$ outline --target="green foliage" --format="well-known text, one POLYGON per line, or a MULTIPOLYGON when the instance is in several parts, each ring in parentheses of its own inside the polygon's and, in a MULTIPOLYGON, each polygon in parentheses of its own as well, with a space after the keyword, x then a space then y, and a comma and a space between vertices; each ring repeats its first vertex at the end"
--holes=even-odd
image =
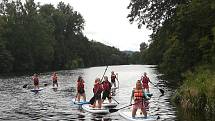
MULTIPOLYGON (((151 43, 148 49, 141 53, 142 62, 149 64, 158 64, 160 69, 164 74, 169 75, 175 78, 179 78, 184 71, 191 70, 191 71, 197 66, 203 64, 213 64, 214 62, 215 49, 215 45, 214 40, 215 40, 214 31, 215 24, 214 20, 215 16, 214 0, 194 0, 189 2, 184 2, 187 4, 177 4, 174 9, 175 9, 174 14, 171 15, 170 18, 162 22, 162 26, 158 28, 156 32, 151 35, 151 43)), ((146 13, 149 17, 153 17, 155 13, 146 13)), ((150 21, 156 21, 160 19, 154 19, 150 21)), ((146 8, 142 8, 141 10, 148 9, 146 8)), ((138 4, 142 7, 144 6, 138 4)), ((159 10, 159 8, 156 9, 159 10)))
POLYGON ((16 72, 39 71, 45 71, 53 69, 69 69, 81 67, 118 64, 126 64, 127 62, 126 58, 127 56, 120 52, 118 49, 94 42, 90 42, 83 34, 82 32, 84 28, 84 20, 80 13, 74 11, 72 7, 61 2, 57 6, 57 8, 50 4, 43 5, 35 4, 33 0, 28 0, 23 4, 21 0, 13 1, 4 0, 0 2, 0 62, 1 72, 16 72))
POLYGON ((12 66, 13 68, 12 64, 13 60, 14 60, 12 56, 8 50, 6 50, 4 45, 1 41, 1 38, 0 40, 0 69, 1 67, 0 73, 5 73, 9 72, 13 69, 12 66))
POLYGON ((177 91, 173 98, 173 101, 181 104, 183 108, 187 109, 196 110, 204 110, 214 114, 215 110, 215 77, 214 70, 211 70, 209 66, 200 66, 202 67, 198 67, 194 73, 189 71, 185 74, 184 75, 186 79, 185 79, 184 83, 177 91))
POLYGON ((140 53, 141 60, 146 64, 158 64, 160 69, 164 74, 177 79, 185 78, 184 84, 180 88, 176 93, 174 100, 179 104, 186 109, 202 110, 203 109, 214 114, 215 106, 215 79, 214 75, 215 67, 212 65, 215 65, 215 4, 215 0, 195 0, 173 1, 165 0, 161 1, 153 0, 132 0, 129 8, 131 8, 131 12, 128 16, 132 22, 136 20, 138 21, 140 26, 143 24, 147 24, 148 27, 153 29, 154 31, 151 37, 149 48, 140 53))
POLYGON ((162 22, 167 20, 169 19, 176 14, 176 12, 177 6, 185 4, 187 4, 191 1, 189 0, 131 0, 131 1, 128 7, 131 11, 128 16, 130 22, 138 21, 138 28, 141 28, 142 25, 146 24, 148 28, 153 29, 154 33, 155 32, 159 29, 162 22))

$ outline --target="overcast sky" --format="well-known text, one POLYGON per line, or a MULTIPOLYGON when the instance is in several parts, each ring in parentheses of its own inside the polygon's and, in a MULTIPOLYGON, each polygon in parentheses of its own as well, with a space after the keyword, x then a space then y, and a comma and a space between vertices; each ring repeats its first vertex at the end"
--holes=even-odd
POLYGON ((121 51, 126 50, 139 51, 140 45, 140 43, 144 42, 148 43, 150 33, 152 32, 150 31, 143 26, 142 29, 138 29, 136 24, 130 24, 128 18, 126 18, 129 12, 130 11, 126 8, 129 4, 130 0, 35 0, 35 2, 39 2, 42 4, 46 3, 50 3, 56 6, 60 1, 64 1, 62 2, 69 3, 74 9, 76 11, 80 12, 80 13, 83 17, 85 21, 85 30, 83 31, 86 36, 87 36, 89 40, 93 40, 101 42, 107 45, 113 46, 120 49, 121 51))

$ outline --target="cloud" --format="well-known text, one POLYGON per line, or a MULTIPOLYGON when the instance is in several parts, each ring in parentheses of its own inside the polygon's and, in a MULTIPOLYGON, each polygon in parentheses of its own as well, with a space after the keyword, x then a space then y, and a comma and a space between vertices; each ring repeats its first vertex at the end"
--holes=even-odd
POLYGON ((85 20, 85 26, 84 33, 90 40, 93 39, 97 41, 101 42, 105 44, 109 43, 110 45, 120 49, 121 50, 128 50, 139 51, 139 45, 143 42, 144 42, 148 43, 149 37, 149 36, 152 32, 149 30, 147 30, 143 25, 142 29, 138 29, 136 24, 130 24, 128 18, 126 18, 129 12, 130 11, 126 8, 129 4, 129 0, 36 0, 36 2, 41 2, 41 4, 48 3, 56 4, 55 5, 61 1, 65 2, 66 4, 69 3, 74 9, 75 10, 81 13, 81 14, 85 20))

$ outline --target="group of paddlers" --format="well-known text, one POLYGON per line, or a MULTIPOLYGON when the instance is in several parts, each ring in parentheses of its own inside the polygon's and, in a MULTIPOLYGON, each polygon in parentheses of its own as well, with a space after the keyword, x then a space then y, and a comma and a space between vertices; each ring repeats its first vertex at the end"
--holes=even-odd
MULTIPOLYGON (((32 78, 34 86, 34 89, 39 89, 39 79, 37 74, 34 74, 32 78)), ((52 81, 53 83, 52 84, 54 88, 55 86, 58 87, 58 78, 56 72, 53 72, 52 77, 52 81)))
MULTIPOLYGON (((147 73, 144 73, 140 80, 137 80, 136 85, 136 86, 132 91, 131 99, 130 103, 135 102, 131 105, 133 105, 132 112, 132 117, 135 117, 136 113, 138 109, 141 109, 141 113, 146 117, 147 117, 147 113, 146 111, 148 108, 149 103, 148 101, 152 95, 149 92, 149 87, 148 82, 149 84, 150 80, 147 76, 147 73)), ((104 80, 105 81, 101 82, 100 78, 96 78, 95 81, 93 89, 93 92, 94 94, 90 101, 91 107, 94 108, 101 108, 102 106, 102 104, 106 98, 110 101, 108 102, 111 103, 111 86, 113 85, 115 86, 113 82, 112 84, 108 81, 108 77, 106 76, 104 76, 104 80), (99 105, 96 105, 97 104, 99 105)), ((86 97, 84 89, 84 82, 81 76, 79 76, 77 83, 77 101, 80 101, 80 97, 82 96, 84 101, 86 101, 86 97)), ((113 81, 114 83, 116 78, 117 79, 113 71, 111 75, 111 80, 115 80, 113 81)))
MULTIPOLYGON (((111 89, 112 85, 116 90, 116 80, 118 81, 118 85, 119 85, 118 76, 118 74, 115 74, 112 70, 111 75, 111 81, 110 83, 107 76, 104 76, 104 80, 103 82, 100 78, 96 78, 94 82, 93 92, 94 94, 92 98, 90 99, 90 103, 92 108, 101 108, 102 106, 102 104, 106 98, 110 101, 109 102, 110 104, 112 100, 111 89)), ((148 107, 149 102, 147 101, 150 99, 149 93, 149 87, 148 82, 149 84, 150 80, 147 76, 147 72, 146 74, 145 72, 143 76, 141 76, 141 79, 136 81, 136 86, 132 91, 131 99, 130 103, 135 102, 131 105, 133 105, 132 112, 132 117, 135 117, 137 110, 137 109, 141 109, 142 113, 145 117, 147 117, 147 113, 146 110, 148 107)), ((77 82, 77 88, 76 101, 79 102, 81 97, 83 98, 83 101, 86 101, 85 89, 83 77, 79 76, 77 82)), ((34 87, 35 89, 39 89, 39 82, 38 75, 36 74, 34 74, 33 79, 34 83, 34 87)), ((58 88, 58 78, 56 73, 54 72, 52 75, 53 87, 56 85, 58 88)))
MULTIPOLYGON (((101 80, 103 79, 97 78, 95 79, 94 84, 93 91, 94 95, 93 96, 90 100, 90 104, 92 105, 89 105, 93 108, 98 107, 96 108, 101 108, 102 106, 102 104, 106 98, 108 99, 109 103, 111 103, 112 95, 111 87, 113 86, 116 90, 116 79, 118 82, 119 83, 118 79, 117 74, 115 74, 112 70, 111 75, 111 82, 109 81, 107 76, 104 76, 104 81, 101 80), (96 105, 97 104, 99 105, 96 105)), ((83 101, 86 101, 86 98, 84 86, 84 81, 82 77, 80 76, 79 75, 77 82, 77 88, 76 101, 79 102, 81 97, 83 97, 83 101)))

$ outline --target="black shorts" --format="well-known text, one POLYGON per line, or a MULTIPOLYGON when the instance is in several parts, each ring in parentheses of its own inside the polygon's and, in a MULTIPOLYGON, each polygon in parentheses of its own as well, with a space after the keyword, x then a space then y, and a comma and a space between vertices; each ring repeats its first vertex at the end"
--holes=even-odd
POLYGON ((85 90, 83 89, 81 89, 79 90, 78 91, 79 94, 84 94, 85 92, 85 90))
POLYGON ((93 96, 95 97, 95 100, 101 100, 101 94, 93 96))
POLYGON ((34 85, 37 86, 39 85, 39 81, 34 81, 34 85))
POLYGON ((111 91, 104 91, 103 94, 102 99, 105 100, 106 98, 111 99, 110 92, 111 91))
POLYGON ((53 80, 53 84, 57 84, 57 80, 53 80))
POLYGON ((115 83, 115 79, 110 81, 113 83, 115 83))

